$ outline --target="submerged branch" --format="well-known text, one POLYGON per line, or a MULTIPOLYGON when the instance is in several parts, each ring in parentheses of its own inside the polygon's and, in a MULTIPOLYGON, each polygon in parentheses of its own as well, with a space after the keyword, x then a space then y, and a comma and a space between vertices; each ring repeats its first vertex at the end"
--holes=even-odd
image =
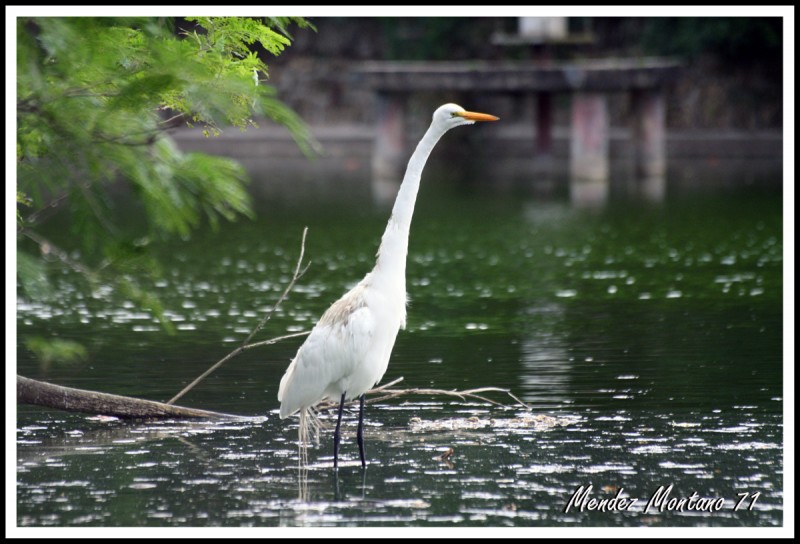
MULTIPOLYGON (((381 386, 367 391, 366 395, 371 396, 379 395, 376 397, 367 399, 366 403, 370 404, 407 395, 417 394, 422 395, 436 395, 453 396, 465 400, 469 398, 479 400, 497 406, 508 407, 510 406, 488 398, 482 395, 484 393, 494 392, 503 393, 512 398, 516 404, 526 409, 531 410, 532 408, 507 389, 492 387, 485 387, 466 390, 448 390, 428 388, 391 389, 391 387, 404 379, 401 377, 381 386)), ((324 401, 316 406, 320 410, 334 408, 338 404, 333 401, 324 401)))
POLYGON ((104 415, 127 419, 139 418, 148 419, 179 418, 199 418, 210 419, 235 418, 241 416, 166 404, 154 401, 87 390, 66 387, 39 381, 17 375, 17 403, 28 404, 69 411, 104 415))

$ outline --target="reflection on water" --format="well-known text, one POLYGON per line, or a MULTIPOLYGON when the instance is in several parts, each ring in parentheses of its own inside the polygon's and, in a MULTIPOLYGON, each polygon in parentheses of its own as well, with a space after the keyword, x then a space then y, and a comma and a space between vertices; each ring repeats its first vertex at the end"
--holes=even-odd
MULTIPOLYGON (((109 432, 91 432, 92 425, 76 416, 53 422, 49 429, 21 428, 18 501, 25 507, 20 517, 20 525, 209 525, 232 526, 271 525, 448 525, 454 523, 505 526, 548 525, 694 525, 698 522, 715 525, 780 525, 782 518, 780 475, 781 427, 778 415, 766 418, 745 407, 727 414, 699 413, 648 415, 627 411, 586 411, 557 426, 501 425, 520 414, 479 406, 459 410, 496 423, 464 429, 407 426, 408 415, 432 410, 449 413, 453 407, 429 403, 408 406, 402 411, 377 407, 375 417, 383 423, 368 430, 371 444, 368 469, 362 471, 356 450, 345 452, 339 473, 332 471, 327 442, 310 454, 318 460, 300 469, 292 428, 282 428, 276 417, 230 423, 164 423, 141 425, 111 423, 109 432), (696 491, 703 496, 723 498, 725 507, 714 513, 643 510, 658 486, 675 486, 674 495, 687 496, 696 491), (621 488, 641 506, 632 512, 562 511, 577 487, 593 485, 597 498, 612 496, 621 488), (761 493, 752 510, 734 510, 739 493, 761 493), (93 435, 65 438, 59 447, 45 437, 63 433, 93 435), (454 450, 446 461, 441 458, 444 449, 454 450)), ((354 419, 345 429, 347 439, 356 432, 354 419)))
MULTIPOLYGON (((559 304, 551 303, 544 307, 535 307, 528 309, 528 319, 536 325, 531 327, 529 336, 521 342, 521 363, 523 371, 521 375, 525 399, 536 406, 552 406, 560 404, 570 404, 573 400, 570 383, 573 372, 573 362, 556 331, 559 323, 563 321, 563 309, 559 304)), ((558 296, 564 296, 562 290, 558 296)))
MULTIPOLYGON (((307 466, 300 468, 296 421, 277 418, 277 383, 302 339, 248 352, 221 368, 183 399, 188 406, 256 416, 235 421, 138 423, 91 421, 82 416, 20 406, 17 429, 17 523, 22 526, 703 526, 777 526, 783 524, 782 223, 780 198, 767 195, 676 200, 659 205, 625 202, 590 211, 511 196, 442 188, 432 182, 422 188, 411 236, 407 272, 410 300, 407 330, 399 335, 385 382, 403 376, 403 386, 459 390, 490 386, 508 388, 533 407, 533 412, 447 397, 403 397, 369 406, 366 421, 368 468, 362 472, 355 443, 355 411, 346 412, 339 474, 332 472, 332 416, 324 413, 319 445, 309 448, 307 466), (659 487, 671 485, 673 497, 723 498, 724 507, 713 513, 644 507, 659 487), (638 501, 633 511, 563 510, 578 488, 590 486, 597 500, 621 493, 638 501), (543 427, 530 422, 548 416, 565 424, 543 427), (742 493, 753 507, 735 508, 742 493)), ((160 249, 167 262, 164 275, 152 283, 178 333, 164 334, 155 317, 108 288, 86 286, 69 272, 55 279, 59 296, 45 302, 17 301, 19 373, 69 386, 165 400, 241 342, 277 298, 292 274, 304 225, 310 227, 306 253, 312 265, 257 340, 308 329, 331 302, 370 269, 388 211, 360 204, 354 207, 292 203, 264 211, 259 222, 242 222, 160 249), (40 367, 20 341, 31 334, 75 339, 87 345, 89 360, 81 365, 40 367)))

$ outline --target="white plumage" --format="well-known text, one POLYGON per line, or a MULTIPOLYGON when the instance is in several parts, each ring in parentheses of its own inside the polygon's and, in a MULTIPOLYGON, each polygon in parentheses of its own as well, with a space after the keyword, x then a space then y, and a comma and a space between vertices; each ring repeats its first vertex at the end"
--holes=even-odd
POLYGON ((334 468, 338 465, 339 426, 344 402, 360 396, 361 402, 357 435, 362 466, 366 465, 363 441, 363 423, 364 393, 380 381, 386 370, 398 331, 405 327, 406 313, 405 269, 410 226, 423 168, 433 148, 443 134, 453 127, 481 121, 495 121, 498 117, 466 111, 456 104, 445 104, 434 112, 432 122, 410 159, 379 249, 375 267, 365 278, 333 304, 323 315, 297 353, 281 380, 278 397, 281 403, 280 417, 285 418, 299 411, 301 422, 301 444, 306 440, 307 422, 314 405, 325 399, 340 400, 339 413, 334 439, 334 468))

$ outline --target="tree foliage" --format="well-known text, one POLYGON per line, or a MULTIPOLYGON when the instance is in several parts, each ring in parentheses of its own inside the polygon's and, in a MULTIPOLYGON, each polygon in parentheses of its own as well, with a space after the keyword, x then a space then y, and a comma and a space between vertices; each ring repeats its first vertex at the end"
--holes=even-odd
POLYGON ((302 18, 184 18, 179 23, 170 18, 38 17, 17 19, 17 179, 18 285, 21 295, 33 298, 50 295, 47 279, 51 263, 74 270, 93 283, 111 283, 128 297, 161 317, 159 300, 135 283, 131 270, 158 272, 157 264, 145 251, 151 239, 173 235, 186 236, 201 223, 252 215, 243 167, 230 159, 180 151, 165 129, 183 122, 212 136, 229 126, 245 129, 256 125, 254 118, 265 117, 286 126, 304 152, 310 152, 312 139, 303 122, 277 98, 274 89, 263 82, 268 69, 258 52, 279 55, 291 42, 289 26, 312 27, 302 18), (71 232, 63 248, 47 238, 47 223, 54 215, 68 213, 71 232), (146 229, 137 231, 118 218, 134 212, 146 218, 146 229), (121 191, 128 197, 122 202, 112 194, 121 191))
POLYGON ((645 49, 657 54, 682 56, 692 59, 702 54, 711 54, 727 65, 749 67, 755 64, 769 63, 780 67, 782 63, 782 45, 783 41, 782 20, 776 17, 662 17, 647 19, 643 29, 642 40, 645 49))

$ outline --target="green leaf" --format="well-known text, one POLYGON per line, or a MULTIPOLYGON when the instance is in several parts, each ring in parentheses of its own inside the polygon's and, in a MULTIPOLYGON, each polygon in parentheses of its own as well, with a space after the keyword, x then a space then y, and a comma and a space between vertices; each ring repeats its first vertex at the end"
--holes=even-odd
POLYGON ((25 344, 28 349, 45 365, 49 365, 53 363, 72 364, 86 360, 88 356, 86 348, 82 345, 74 341, 59 339, 47 339, 37 336, 26 339, 25 344))
POLYGON ((45 300, 52 297, 52 288, 47 277, 45 262, 39 258, 34 257, 26 252, 17 250, 17 279, 20 291, 32 300, 45 300))
POLYGON ((139 307, 144 308, 151 311, 158 320, 164 330, 171 335, 175 335, 175 328, 171 321, 166 317, 165 310, 159 298, 153 293, 149 292, 144 289, 131 277, 125 276, 119 282, 118 286, 121 294, 131 299, 131 301, 139 307))
POLYGON ((161 272, 156 260, 138 240, 190 236, 193 230, 206 223, 216 228, 221 221, 254 216, 244 167, 229 159, 180 151, 166 132, 166 119, 181 118, 204 133, 217 135, 229 125, 243 130, 254 125, 254 116, 265 116, 288 127, 300 147, 310 156, 316 144, 302 120, 279 100, 273 88, 253 81, 253 73, 265 74, 264 51, 277 55, 292 43, 287 27, 312 28, 301 18, 190 17, 190 28, 177 28, 171 18, 68 17, 37 17, 17 19, 17 142, 18 284, 21 295, 32 297, 48 296, 47 267, 60 266, 82 275, 90 285, 111 284, 137 304, 150 309, 169 331, 171 326, 158 299, 134 281, 137 276, 155 277, 161 272), (33 239, 41 249, 60 247, 47 255, 49 263, 29 247, 33 239), (133 213, 145 216, 146 227, 134 226, 124 218, 133 213), (52 229, 47 225, 55 216, 69 226, 52 229), (49 227, 54 241, 43 234, 49 227))
POLYGON ((174 74, 162 73, 157 73, 144 76, 133 80, 126 84, 121 88, 110 106, 131 109, 145 107, 157 102, 163 94, 167 93, 174 88, 178 86, 179 82, 174 74))

